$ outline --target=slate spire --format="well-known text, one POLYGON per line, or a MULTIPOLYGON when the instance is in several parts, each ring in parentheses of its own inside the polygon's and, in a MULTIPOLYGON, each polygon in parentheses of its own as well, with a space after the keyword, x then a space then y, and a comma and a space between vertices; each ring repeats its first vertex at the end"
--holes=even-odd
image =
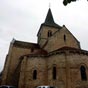
POLYGON ((52 14, 51 9, 49 8, 45 21, 46 24, 50 24, 55 22, 54 21, 52 14))
POLYGON ((54 22, 53 16, 50 8, 49 8, 45 21, 43 24, 44 25, 54 27, 61 28, 61 26, 60 26, 54 22))

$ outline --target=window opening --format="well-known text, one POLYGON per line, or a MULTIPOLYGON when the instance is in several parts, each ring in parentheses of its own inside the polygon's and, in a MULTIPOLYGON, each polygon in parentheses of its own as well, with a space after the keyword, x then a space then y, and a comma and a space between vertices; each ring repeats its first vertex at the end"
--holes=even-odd
POLYGON ((34 70, 33 73, 33 79, 36 80, 37 78, 37 70, 34 70))
POLYGON ((66 41, 66 35, 64 35, 64 41, 66 41))
POLYGON ((51 37, 52 35, 52 31, 50 29, 48 32, 48 37, 51 37))
POLYGON ((85 81, 87 80, 86 69, 84 66, 81 66, 80 69, 81 74, 81 78, 84 82, 85 81))
POLYGON ((35 51, 33 50, 35 49, 31 48, 31 52, 35 51))
POLYGON ((53 67, 53 79, 56 79, 56 67, 53 67))

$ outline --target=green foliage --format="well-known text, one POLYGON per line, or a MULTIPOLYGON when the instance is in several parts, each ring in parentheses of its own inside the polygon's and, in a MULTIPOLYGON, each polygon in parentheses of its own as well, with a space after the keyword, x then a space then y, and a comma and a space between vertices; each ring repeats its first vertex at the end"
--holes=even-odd
POLYGON ((69 3, 74 2, 77 0, 63 0, 64 7, 65 6, 69 3))
POLYGON ((63 3, 66 7, 67 4, 67 0, 64 0, 63 3))

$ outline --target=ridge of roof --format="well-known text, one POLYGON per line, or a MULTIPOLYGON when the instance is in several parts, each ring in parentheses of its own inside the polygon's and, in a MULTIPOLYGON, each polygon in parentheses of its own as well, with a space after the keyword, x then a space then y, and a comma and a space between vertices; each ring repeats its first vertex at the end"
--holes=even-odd
POLYGON ((37 43, 33 43, 21 41, 15 40, 13 44, 13 46, 17 47, 26 48, 40 48, 40 47, 37 43))
POLYGON ((26 56, 38 56, 39 55, 40 56, 45 55, 45 56, 49 53, 45 50, 40 48, 40 49, 37 50, 29 54, 23 55, 26 56))
POLYGON ((52 55, 57 54, 66 53, 64 52, 69 51, 69 53, 74 53, 81 54, 88 55, 88 51, 76 48, 72 47, 71 47, 66 46, 62 47, 58 49, 48 53, 46 50, 41 49, 36 52, 34 52, 30 54, 23 55, 24 58, 24 56, 31 57, 48 57, 52 55))
POLYGON ((69 50, 78 51, 88 52, 88 51, 78 48, 65 46, 63 47, 62 47, 58 49, 51 52, 50 53, 56 52, 59 51, 69 50))

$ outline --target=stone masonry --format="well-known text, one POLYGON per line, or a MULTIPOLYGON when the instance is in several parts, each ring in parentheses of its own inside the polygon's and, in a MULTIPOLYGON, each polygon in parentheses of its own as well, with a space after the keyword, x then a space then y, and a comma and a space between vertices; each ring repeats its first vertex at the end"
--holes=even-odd
POLYGON ((50 7, 49 9, 44 23, 42 23, 39 30, 37 35, 38 39, 38 42, 36 43, 32 43, 24 42, 13 39, 10 45, 9 51, 7 55, 3 71, 2 76, 1 85, 12 85, 17 87, 18 88, 36 88, 37 86, 46 85, 56 86, 58 88, 88 88, 88 51, 80 49, 80 43, 72 33, 67 29, 65 25, 61 26, 55 23, 50 7))

